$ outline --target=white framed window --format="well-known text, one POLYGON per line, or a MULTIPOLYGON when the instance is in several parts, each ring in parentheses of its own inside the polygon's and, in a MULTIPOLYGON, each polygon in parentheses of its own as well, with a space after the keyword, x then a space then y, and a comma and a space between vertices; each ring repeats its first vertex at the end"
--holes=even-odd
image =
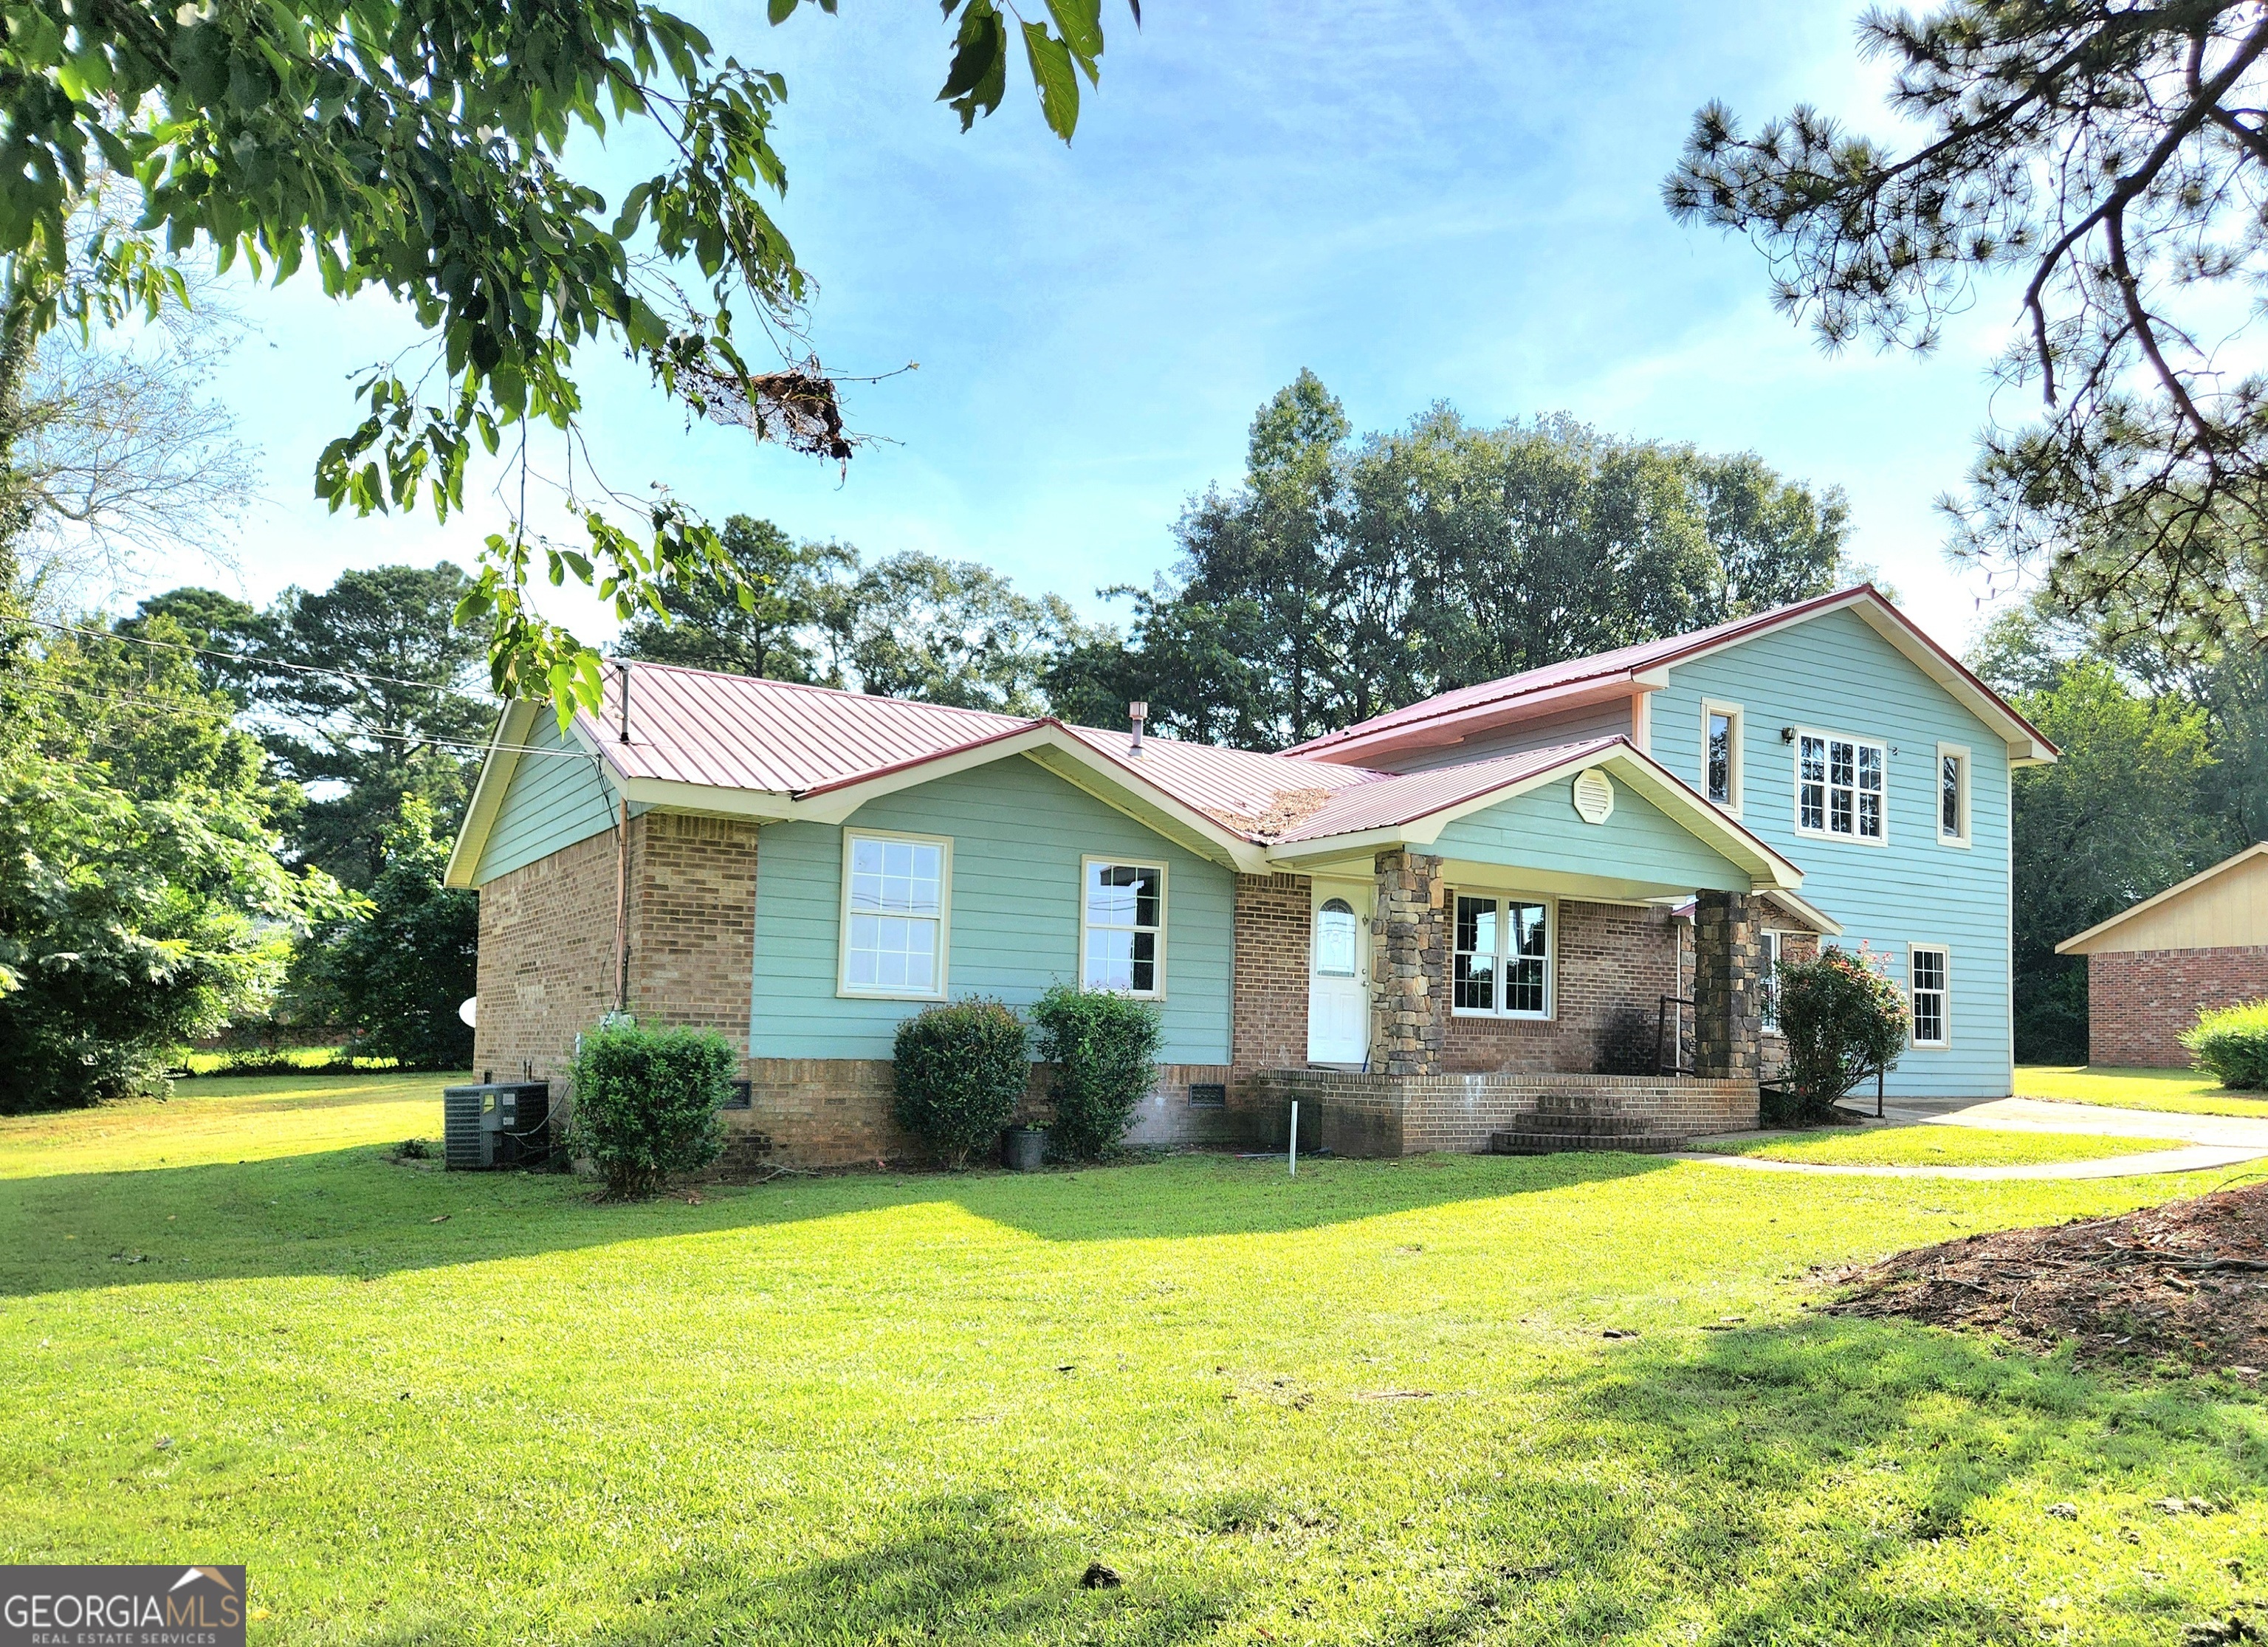
POLYGON ((1734 817, 1741 812, 1744 716, 1740 705, 1705 700, 1701 706, 1702 757, 1701 769, 1703 793, 1711 802, 1734 817))
POLYGON ((839 994, 898 999, 942 999, 946 992, 951 844, 948 839, 845 828, 843 835, 843 883, 839 994))
POLYGON ((1759 934, 1761 951, 1761 995, 1759 1016, 1763 1033, 1775 1035, 1781 1033, 1777 1015, 1778 985, 1777 967, 1783 956, 1783 933, 1776 930, 1764 930, 1759 934))
POLYGON ((1161 998, 1165 993, 1166 868, 1162 864, 1130 862, 1091 857, 1082 860, 1081 942, 1083 989, 1111 991, 1144 998, 1161 998))
POLYGON ((1949 998, 1949 951, 1942 945, 1910 945, 1908 961, 1909 1002, 1911 1019, 1911 1040, 1915 1048, 1943 1048, 1950 1045, 1949 998))
POLYGON ((1534 898, 1458 892, 1454 902, 1454 945, 1452 1007, 1456 1013, 1542 1019, 1552 1017, 1552 908, 1548 901, 1534 898))
POLYGON ((1887 746, 1882 741, 1800 729, 1796 730, 1795 826, 1798 835, 1881 845, 1887 842, 1887 746))
POLYGON ((1971 843, 1970 817, 1971 754, 1966 746, 1940 742, 1936 746, 1934 797, 1938 824, 1936 836, 1941 844, 1967 849, 1971 843))

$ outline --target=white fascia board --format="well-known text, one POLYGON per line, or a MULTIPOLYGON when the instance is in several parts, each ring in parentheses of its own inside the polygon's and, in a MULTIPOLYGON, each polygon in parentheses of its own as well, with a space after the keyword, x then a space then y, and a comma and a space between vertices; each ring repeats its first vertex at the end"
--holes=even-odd
POLYGON ((1772 888, 1765 890, 1765 894, 1789 912, 1810 924, 1823 937, 1840 937, 1844 928, 1816 907, 1786 888, 1772 888))
POLYGON ((519 748, 525 742, 540 705, 525 700, 512 700, 504 706, 445 870, 444 885, 452 888, 470 889, 482 854, 520 758, 519 748))

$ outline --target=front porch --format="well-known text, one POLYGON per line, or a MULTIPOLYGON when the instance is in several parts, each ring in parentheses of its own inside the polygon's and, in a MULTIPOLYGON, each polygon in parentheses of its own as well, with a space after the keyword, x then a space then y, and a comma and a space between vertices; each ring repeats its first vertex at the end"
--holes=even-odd
POLYGON ((1251 1082, 1251 1099, 1257 1114, 1272 1120, 1277 1146, 1285 1144, 1292 1102, 1299 1102, 1300 1149, 1358 1158, 1390 1158, 1432 1151, 1546 1153, 1565 1150, 1670 1151, 1692 1138, 1754 1128, 1758 1121, 1758 1087, 1755 1079, 1498 1072, 1411 1077, 1307 1068, 1263 1070, 1251 1082))

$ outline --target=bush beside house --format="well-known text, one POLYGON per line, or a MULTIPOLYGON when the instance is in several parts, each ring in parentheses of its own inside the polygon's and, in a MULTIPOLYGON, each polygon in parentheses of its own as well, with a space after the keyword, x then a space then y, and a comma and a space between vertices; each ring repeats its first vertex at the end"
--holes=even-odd
POLYGON ((716 1162, 725 1146, 721 1111, 730 1099, 739 1058, 731 1042, 715 1032, 683 1029, 656 1031, 617 1022, 586 1033, 571 1069, 573 1103, 565 1138, 570 1152, 594 1162, 612 1198, 638 1199, 659 1192, 671 1174, 697 1171, 716 1162))
POLYGON ((1028 1033, 1012 1009, 997 999, 973 997, 931 1007, 899 1024, 894 1043, 894 1113, 899 1124, 922 1139, 949 1168, 961 1168, 973 1152, 988 1149, 1012 1120, 1030 1081, 1028 1033))
POLYGON ((1050 1134, 1055 1151, 1071 1159, 1096 1160, 1116 1149, 1152 1085, 1154 1063, 1163 1036, 1161 1018, 1154 1005, 1119 995, 1058 985, 1043 995, 1032 1009, 1041 1062, 1052 1066, 1050 1090, 1055 1114, 1050 1134))
POLYGON ((2226 1089, 2257 1090, 2268 1086, 2268 999, 2201 1012, 2196 1025, 2181 1035, 2182 1043, 2191 1054, 2198 1067, 2217 1077, 2226 1089))
POLYGON ((1831 1118, 1834 1104, 1859 1085, 1895 1065, 1906 1043, 1910 1014, 1904 996, 1873 954, 1829 945, 1812 961, 1783 961, 1777 967, 1777 1021, 1786 1045, 1787 1111, 1765 1120, 1808 1124, 1831 1118))

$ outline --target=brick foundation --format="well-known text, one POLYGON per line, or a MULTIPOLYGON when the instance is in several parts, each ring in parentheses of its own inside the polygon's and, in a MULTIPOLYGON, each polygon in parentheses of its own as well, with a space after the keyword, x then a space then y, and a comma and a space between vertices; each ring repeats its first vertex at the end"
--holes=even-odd
MULTIPOLYGON (((1301 1148, 1328 1148, 1336 1155, 1367 1158, 1403 1156, 1429 1151, 1486 1152, 1492 1133, 1533 1126, 1539 1114, 1576 1107, 1599 1119, 1602 1135, 1616 1123, 1626 1123, 1659 1148, 1683 1139, 1753 1128, 1759 1118, 1756 1081, 1498 1073, 1406 1077, 1317 1070, 1263 1071, 1251 1084, 1253 1104, 1272 1144, 1284 1143, 1291 1099, 1300 1099, 1301 1148)), ((1580 1132, 1571 1132, 1566 1147, 1584 1147, 1580 1132)))
POLYGON ((2100 1067, 2187 1068, 2191 1061, 2177 1036, 2195 1023, 2198 1011, 2268 997, 2268 945, 2224 948, 2098 952, 2088 955, 2089 1063, 2100 1067))

